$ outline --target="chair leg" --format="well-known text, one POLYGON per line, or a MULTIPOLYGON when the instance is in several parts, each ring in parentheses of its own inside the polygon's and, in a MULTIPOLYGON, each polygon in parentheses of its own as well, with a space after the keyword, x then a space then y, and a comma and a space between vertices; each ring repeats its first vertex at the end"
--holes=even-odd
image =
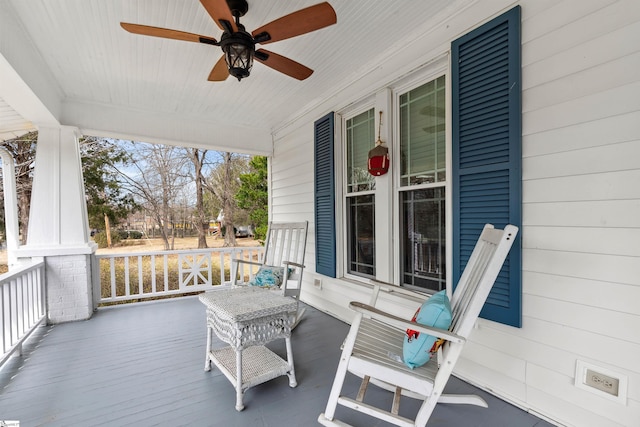
POLYGON ((371 376, 364 376, 356 398, 357 401, 362 402, 364 399, 365 394, 369 383, 370 377, 371 376))
POLYGON ((420 408, 416 417, 415 424, 417 426, 425 427, 438 401, 437 397, 432 394, 423 402, 420 408))
POLYGON ((244 409, 243 396, 244 392, 242 386, 242 350, 236 350, 236 382, 235 386, 236 390, 236 404, 235 409, 240 412, 244 409))
POLYGON ((211 370, 211 363, 210 354, 212 343, 212 332, 213 334, 212 328, 208 327, 207 328, 207 342, 206 346, 205 365, 204 370, 208 372, 209 371, 211 370))
MULTIPOLYGON (((401 399, 403 389, 399 387, 395 387, 391 413, 395 415, 399 414, 400 399, 401 399)), ((356 401, 363 402, 367 388, 372 377, 365 375, 362 380, 358 393, 356 397, 356 401)))
POLYGON ((287 361, 289 365, 290 370, 288 374, 287 373, 289 380, 289 384, 292 388, 297 386, 297 382, 295 374, 291 341, 290 337, 285 339, 287 354, 287 361))
POLYGON ((291 297, 295 299, 296 303, 296 318, 291 328, 292 330, 295 329, 302 319, 306 310, 303 306, 302 310, 300 307, 299 293, 296 294, 291 295, 291 297))
POLYGON ((322 415, 325 418, 329 420, 333 420, 337 406, 339 396, 343 386, 347 370, 348 360, 342 358, 338 366, 334 380, 325 411, 322 415))
POLYGON ((302 319, 306 310, 305 308, 301 308, 303 309, 298 309, 296 313, 296 318, 291 328, 292 330, 296 328, 302 319))
POLYGON ((396 387, 396 389, 394 393, 394 397, 391 412, 392 414, 397 415, 399 414, 400 399, 402 394, 402 388, 398 387, 396 387))
POLYGON ((350 357, 354 347, 357 333, 362 318, 362 314, 357 314, 353 321, 348 335, 344 343, 344 346, 340 360, 329 397, 325 411, 319 418, 319 421, 321 418, 329 421, 333 420, 342 388, 345 380, 350 357))

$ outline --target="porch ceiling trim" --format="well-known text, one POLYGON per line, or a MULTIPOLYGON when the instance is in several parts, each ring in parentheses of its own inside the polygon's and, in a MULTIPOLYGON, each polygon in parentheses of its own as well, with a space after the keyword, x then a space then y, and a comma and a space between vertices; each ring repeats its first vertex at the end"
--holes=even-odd
POLYGON ((155 111, 151 112, 110 105, 103 105, 78 101, 63 103, 62 121, 67 125, 78 127, 83 134, 89 135, 172 145, 178 144, 191 147, 267 156, 272 155, 272 138, 270 129, 251 128, 218 123, 198 117, 178 113, 172 114, 155 111))
POLYGON ((42 124, 53 125, 58 124, 62 92, 44 60, 24 29, 20 24, 21 22, 9 2, 0 2, 0 77, 0 98, 20 116, 25 119, 21 123, 15 124, 16 129, 5 129, 5 122, 1 123, 0 133, 22 130, 30 124, 37 125, 42 124))

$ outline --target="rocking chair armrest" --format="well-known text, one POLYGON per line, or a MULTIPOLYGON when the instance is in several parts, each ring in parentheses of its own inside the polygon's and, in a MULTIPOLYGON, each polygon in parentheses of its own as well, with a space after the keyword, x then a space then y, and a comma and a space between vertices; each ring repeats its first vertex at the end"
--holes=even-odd
POLYGON ((242 264, 247 264, 259 266, 262 266, 263 264, 258 262, 241 259, 234 259, 233 261, 237 264, 244 263, 242 264))
POLYGON ((463 343, 467 340, 465 338, 447 330, 430 327, 408 320, 396 316, 378 309, 372 306, 360 302, 352 301, 350 304, 350 308, 356 311, 367 315, 373 318, 388 324, 399 329, 409 329, 424 333, 438 338, 442 338, 448 341, 458 343, 463 343))
POLYGON ((290 265, 303 269, 306 267, 302 264, 290 261, 283 261, 283 264, 290 265))
POLYGON ((430 297, 428 293, 411 290, 405 288, 391 283, 380 281, 376 279, 370 279, 370 283, 374 286, 375 299, 377 299, 378 293, 381 291, 390 294, 396 295, 402 298, 409 299, 421 303, 430 297))

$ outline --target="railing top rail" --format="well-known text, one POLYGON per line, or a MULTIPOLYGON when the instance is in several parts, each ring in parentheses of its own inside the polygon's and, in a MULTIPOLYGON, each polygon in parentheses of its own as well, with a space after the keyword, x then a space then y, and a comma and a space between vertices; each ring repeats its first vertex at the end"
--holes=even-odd
POLYGON ((95 254, 96 258, 115 258, 122 257, 159 255, 161 256, 165 255, 182 254, 204 253, 219 252, 228 253, 237 252, 240 250, 262 250, 265 248, 261 246, 248 246, 246 247, 226 247, 218 248, 196 249, 173 250, 163 251, 133 252, 125 252, 106 254, 95 254))
POLYGON ((0 275, 0 285, 1 285, 9 281, 15 277, 29 272, 44 266, 44 260, 39 260, 30 264, 18 267, 0 275))

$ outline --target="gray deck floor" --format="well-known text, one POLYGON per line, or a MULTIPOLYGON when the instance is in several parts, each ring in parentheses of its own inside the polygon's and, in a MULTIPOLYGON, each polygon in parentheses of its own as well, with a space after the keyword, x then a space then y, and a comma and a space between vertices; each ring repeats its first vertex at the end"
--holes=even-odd
MULTIPOLYGON (((203 371, 206 334, 204 307, 195 297, 101 309, 90 320, 41 328, 25 347, 22 358, 13 358, 0 372, 0 420, 20 420, 20 427, 41 426, 252 426, 314 426, 318 416, 324 409, 339 358, 339 347, 347 332, 348 325, 312 308, 307 308, 305 318, 294 332, 292 340, 298 386, 291 389, 285 376, 246 391, 244 400, 246 407, 240 414, 234 409, 235 393, 227 379, 215 369, 210 372, 203 371)), ((479 393, 489 402, 489 409, 460 405, 438 405, 427 426, 545 427, 552 425, 452 377, 447 392, 479 393)), ((338 418, 358 426, 367 427, 389 425, 375 419, 338 408, 338 418)), ((371 387, 366 398, 391 403, 390 394, 371 387)), ((401 415, 411 415, 417 411, 417 403, 409 399, 401 403, 401 415)), ((285 355, 284 341, 280 340, 268 346, 277 353, 285 355)), ((357 391, 359 381, 354 377, 347 380, 347 386, 357 391)))

